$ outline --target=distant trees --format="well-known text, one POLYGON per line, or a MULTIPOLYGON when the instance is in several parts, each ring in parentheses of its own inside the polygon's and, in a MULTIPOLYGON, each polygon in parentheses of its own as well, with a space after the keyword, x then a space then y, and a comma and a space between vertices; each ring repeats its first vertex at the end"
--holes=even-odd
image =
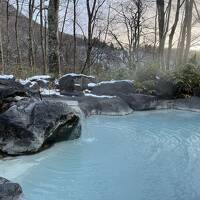
POLYGON ((194 25, 198 26, 200 16, 198 8, 199 4, 198 0, 125 0, 121 1, 107 0, 64 0, 60 2, 60 0, 15 0, 13 6, 9 0, 0 0, 0 9, 2 9, 0 21, 0 63, 2 73, 7 70, 9 65, 13 66, 17 66, 28 71, 27 73, 52 73, 56 76, 67 71, 73 72, 92 73, 97 65, 103 68, 105 64, 104 59, 108 54, 107 50, 112 46, 112 51, 118 51, 120 58, 127 67, 134 70, 144 61, 145 54, 152 58, 152 60, 159 64, 162 69, 167 70, 171 69, 173 65, 181 65, 189 60, 190 56, 190 49, 193 44, 198 44, 199 33, 197 28, 195 35, 193 30, 195 29, 194 25))

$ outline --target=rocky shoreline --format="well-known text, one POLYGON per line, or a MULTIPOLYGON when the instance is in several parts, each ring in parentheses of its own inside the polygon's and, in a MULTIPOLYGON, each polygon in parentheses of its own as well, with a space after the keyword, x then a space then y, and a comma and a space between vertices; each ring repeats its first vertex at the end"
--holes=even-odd
MULTIPOLYGON (((167 109, 173 109, 200 112, 200 97, 193 97, 181 99, 171 98, 161 98, 157 95, 153 96, 144 94, 140 94, 135 91, 133 86, 134 82, 130 80, 112 81, 107 81, 98 83, 94 83, 94 77, 78 74, 69 74, 62 77, 58 80, 53 80, 48 76, 39 76, 30 78, 27 80, 16 80, 12 76, 0 77, 0 151, 3 156, 13 156, 36 153, 48 147, 57 142, 68 140, 78 139, 81 135, 81 116, 88 117, 92 115, 108 115, 115 116, 131 114, 136 111, 167 109), (76 83, 78 79, 80 84, 76 83)), ((0 199, 19 199, 19 192, 22 193, 21 187, 2 178, 0 178, 0 198, 2 194, 4 196, 0 199)))

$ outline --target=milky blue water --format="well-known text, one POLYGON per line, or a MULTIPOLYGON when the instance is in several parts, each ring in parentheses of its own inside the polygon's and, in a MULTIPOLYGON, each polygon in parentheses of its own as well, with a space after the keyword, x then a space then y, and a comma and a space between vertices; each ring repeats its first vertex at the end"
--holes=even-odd
POLYGON ((20 183, 23 187, 27 200, 200 200, 200 114, 196 113, 169 110, 166 111, 137 112, 132 115, 123 117, 104 117, 102 116, 92 117, 84 121, 83 134, 80 140, 59 143, 50 149, 36 155, 9 159, 0 162, 0 175, 20 183))

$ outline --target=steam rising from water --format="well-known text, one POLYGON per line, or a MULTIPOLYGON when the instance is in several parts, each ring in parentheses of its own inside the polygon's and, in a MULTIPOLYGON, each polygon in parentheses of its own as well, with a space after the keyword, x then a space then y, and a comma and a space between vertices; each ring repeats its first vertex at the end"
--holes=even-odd
POLYGON ((197 200, 200 196, 200 128, 199 124, 200 120, 200 114, 196 113, 170 110, 171 111, 163 111, 141 112, 135 113, 131 116, 119 117, 93 117, 84 121, 83 135, 80 140, 65 142, 56 145, 52 148, 37 155, 8 159, 0 162, 0 175, 18 182, 23 186, 26 197, 30 200, 64 200, 68 199, 73 200, 110 200, 112 199, 119 200, 197 200))

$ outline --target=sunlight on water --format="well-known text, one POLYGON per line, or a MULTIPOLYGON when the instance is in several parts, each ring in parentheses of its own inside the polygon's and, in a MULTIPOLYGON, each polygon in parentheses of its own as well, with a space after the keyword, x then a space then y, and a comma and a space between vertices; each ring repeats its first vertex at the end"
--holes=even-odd
POLYGON ((120 117, 107 117, 99 116, 90 118, 86 120, 83 128, 83 134, 80 140, 59 143, 50 149, 36 155, 13 158, 0 161, 0 176, 19 182, 23 187, 27 200, 196 200, 200 199, 200 114, 196 113, 179 111, 170 111, 137 112, 130 116, 120 117))

